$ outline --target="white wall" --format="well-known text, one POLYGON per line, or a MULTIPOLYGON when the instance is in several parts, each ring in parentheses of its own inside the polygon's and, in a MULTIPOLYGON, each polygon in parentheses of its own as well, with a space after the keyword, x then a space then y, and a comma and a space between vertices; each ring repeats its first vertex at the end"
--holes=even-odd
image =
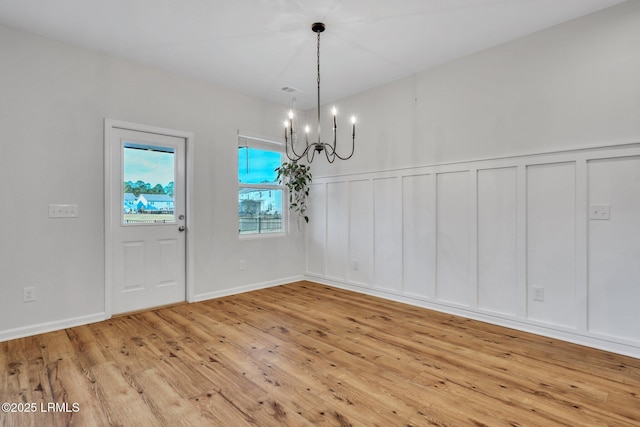
POLYGON ((461 59, 337 102, 338 110, 358 117, 355 155, 351 160, 330 165, 320 160, 311 165, 315 183, 307 242, 307 275, 314 280, 515 327, 640 357, 638 255, 640 251, 640 193, 638 185, 640 128, 640 1, 620 5, 461 59), (333 225, 327 212, 346 212, 348 229, 330 237, 331 247, 349 249, 346 258, 332 258, 330 276, 323 242, 333 225), (588 219, 589 203, 611 204, 611 221, 592 221, 588 219), (350 190, 339 198, 329 198, 327 187, 338 184, 350 190), (543 301, 534 300, 534 288, 543 288, 543 301), (578 150, 585 147, 605 147, 598 150, 578 150))
POLYGON ((283 108, 229 90, 120 60, 0 26, 0 50, 2 57, 0 68, 0 129, 2 141, 0 160, 0 193, 3 199, 0 214, 0 340, 102 319, 104 310, 104 270, 103 119, 108 118, 195 133, 192 226, 188 238, 194 240, 194 275, 196 299, 203 299, 290 280, 302 276, 304 262, 302 234, 293 226, 290 237, 239 241, 237 233, 237 130, 250 135, 279 138, 283 108), (48 219, 47 205, 51 203, 74 203, 79 205, 80 216, 76 219, 48 219), (23 287, 36 287, 36 302, 23 303, 23 287), (239 271, 239 260, 247 260, 247 270, 239 271))
MULTIPOLYGON (((351 131, 347 119, 353 114, 357 116, 356 153, 351 160, 328 165, 323 159, 314 161, 314 176, 376 171, 414 166, 545 152, 562 149, 636 142, 640 133, 639 111, 640 107, 640 54, 637 48, 640 35, 640 3, 631 1, 460 59, 337 102, 339 126, 343 131, 337 138, 347 148, 351 131)), ((323 129, 330 129, 330 104, 323 109, 323 129)), ((307 117, 315 117, 315 111, 309 111, 307 117)))

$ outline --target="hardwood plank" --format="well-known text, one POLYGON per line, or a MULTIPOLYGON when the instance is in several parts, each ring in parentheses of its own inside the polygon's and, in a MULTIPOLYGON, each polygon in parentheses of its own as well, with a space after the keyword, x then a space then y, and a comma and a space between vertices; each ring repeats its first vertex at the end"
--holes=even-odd
POLYGON ((218 391, 208 391, 192 398, 193 403, 199 413, 212 425, 245 427, 243 426, 254 426, 259 425, 253 415, 246 413, 240 409, 223 394, 218 391))
POLYGON ((11 402, 33 402, 39 405, 75 403, 81 407, 79 412, 0 413, 0 426, 134 425, 334 426, 453 425, 530 426, 591 425, 640 426, 640 360, 313 283, 300 282, 193 304, 184 304, 128 314, 102 322, 36 336, 0 343, 0 400, 11 402))
POLYGON ((121 425, 154 425, 158 424, 158 420, 153 412, 147 405, 142 394, 149 393, 153 394, 154 390, 145 390, 136 388, 134 384, 131 380, 126 378, 115 363, 110 362, 93 367, 91 371, 96 382, 97 388, 97 398, 102 406, 107 416, 107 422, 110 424, 121 425))
POLYGON ((133 382, 138 390, 153 390, 153 393, 144 393, 143 395, 147 405, 153 413, 156 419, 161 425, 174 426, 190 426, 205 425, 207 421, 196 409, 190 400, 185 399, 157 369, 150 369, 134 375, 133 382))
MULTIPOLYGON (((78 362, 71 358, 62 358, 46 366, 49 372, 49 383, 47 387, 51 389, 51 397, 41 399, 42 408, 47 408, 50 403, 58 403, 64 411, 52 411, 53 425, 100 426, 108 426, 107 416, 96 396, 95 383, 87 378, 78 367, 78 362)), ((50 425, 44 420, 38 420, 37 425, 50 425)))
POLYGON ((107 357, 104 351, 104 345, 100 342, 99 338, 94 331, 93 325, 86 325, 86 326, 70 328, 66 330, 67 335, 69 342, 73 349, 74 355, 80 366, 85 371, 94 366, 107 363, 107 357))

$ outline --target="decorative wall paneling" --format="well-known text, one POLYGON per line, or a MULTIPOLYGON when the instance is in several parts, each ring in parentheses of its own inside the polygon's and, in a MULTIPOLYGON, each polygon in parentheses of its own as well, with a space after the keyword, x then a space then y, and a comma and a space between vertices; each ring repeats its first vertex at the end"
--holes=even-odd
POLYGON ((340 176, 315 177, 310 204, 310 222, 307 229, 307 277, 312 280, 430 308, 625 354, 640 358, 640 320, 637 309, 640 302, 640 144, 626 145, 446 164, 340 176), (593 209, 609 211, 609 220, 594 216, 593 209))
POLYGON ((595 159, 588 162, 589 202, 591 206, 610 205, 610 220, 595 220, 589 222, 588 269, 588 306, 590 330, 606 335, 640 341, 640 323, 638 314, 640 305, 640 157, 618 157, 620 158, 595 159))

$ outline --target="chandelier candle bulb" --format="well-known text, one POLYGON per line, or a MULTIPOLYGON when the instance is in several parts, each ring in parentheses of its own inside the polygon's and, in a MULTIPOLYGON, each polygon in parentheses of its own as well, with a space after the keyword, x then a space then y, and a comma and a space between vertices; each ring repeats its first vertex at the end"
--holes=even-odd
POLYGON ((335 106, 332 109, 333 120, 333 124, 334 134, 337 127, 336 120, 337 110, 335 106))

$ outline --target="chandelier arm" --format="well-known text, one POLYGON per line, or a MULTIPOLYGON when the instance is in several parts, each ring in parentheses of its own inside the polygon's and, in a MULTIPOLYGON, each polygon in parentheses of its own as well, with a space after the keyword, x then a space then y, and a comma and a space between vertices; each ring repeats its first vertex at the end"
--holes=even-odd
POLYGON ((334 153, 338 158, 342 160, 346 160, 350 159, 353 155, 354 154, 355 142, 355 136, 353 136, 352 139, 352 147, 351 151, 349 155, 345 157, 340 156, 334 148, 334 153))
MULTIPOLYGON (((325 155, 327 159, 327 161, 331 164, 335 162, 336 156, 335 150, 332 150, 332 152, 330 155, 328 147, 323 151, 325 151, 325 155)), ((328 144, 324 144, 328 146, 329 148, 328 144)))
POLYGON ((298 156, 294 149, 293 148, 293 144, 291 144, 291 150, 293 153, 293 158, 289 153, 289 143, 287 142, 285 142, 285 153, 288 159, 292 161, 297 161, 303 156, 298 156))
POLYGON ((310 164, 315 156, 315 152, 316 152, 315 148, 311 150, 308 148, 312 148, 315 144, 311 144, 305 151, 305 153, 307 160, 307 162, 310 164), (309 153, 311 152, 311 157, 309 157, 309 153))
POLYGON ((300 154, 296 153, 293 147, 293 143, 291 146, 291 150, 293 154, 293 158, 290 154, 289 156, 288 143, 285 149, 285 151, 288 158, 292 161, 296 161, 296 162, 306 155, 309 150, 310 146, 307 146, 304 151, 300 154))
POLYGON ((347 160, 351 158, 353 156, 355 144, 354 143, 354 138, 352 138, 352 149, 349 155, 345 156, 344 157, 339 154, 338 153, 335 147, 329 144, 324 143, 325 150, 327 151, 327 155, 330 156, 336 157, 341 160, 347 160), (329 151, 330 148, 330 153, 329 151))
POLYGON ((291 153, 292 151, 294 157, 289 156, 289 144, 286 140, 286 131, 285 134, 285 151, 288 158, 292 161, 298 161, 308 153, 310 147, 308 143, 307 144, 305 148, 301 154, 296 153, 294 146, 293 139, 293 132, 292 130, 290 131, 291 135, 290 139, 291 143, 291 153))
POLYGON ((297 162, 300 158, 301 157, 295 158, 296 157, 291 157, 291 154, 290 156, 288 150, 286 150, 286 154, 287 158, 291 161, 297 162))
MULTIPOLYGON (((284 132, 285 142, 285 153, 287 157, 291 160, 293 160, 289 154, 288 152, 289 146, 289 140, 287 130, 288 132, 288 128, 285 126, 284 132)), ((295 153, 294 154, 295 156, 295 153)))

